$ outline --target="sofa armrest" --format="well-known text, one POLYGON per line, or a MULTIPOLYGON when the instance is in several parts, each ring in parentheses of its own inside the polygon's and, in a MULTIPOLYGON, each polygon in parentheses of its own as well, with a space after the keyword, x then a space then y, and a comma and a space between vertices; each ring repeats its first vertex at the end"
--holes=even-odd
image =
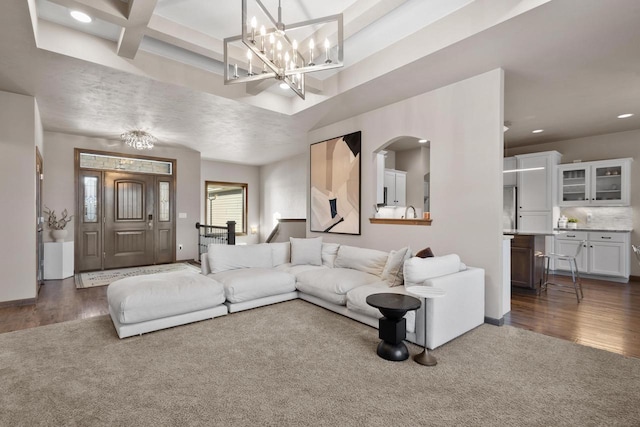
MULTIPOLYGON (((469 267, 467 269, 456 273, 426 280, 423 285, 437 287, 443 289, 446 293, 444 297, 427 299, 426 305, 427 325, 427 347, 435 348, 484 323, 485 292, 484 269, 469 267)), ((424 310, 421 309, 416 320, 416 330, 417 338, 421 343, 424 339, 424 310)))

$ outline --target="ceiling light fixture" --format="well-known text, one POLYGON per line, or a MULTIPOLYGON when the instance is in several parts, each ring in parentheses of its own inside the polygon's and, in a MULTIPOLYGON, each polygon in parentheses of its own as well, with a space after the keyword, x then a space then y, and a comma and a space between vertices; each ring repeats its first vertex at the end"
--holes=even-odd
POLYGON ((538 130, 533 130, 532 133, 537 134, 544 132, 544 129, 536 129, 538 130))
POLYGON ((617 118, 622 119, 628 118, 634 116, 634 114, 632 113, 623 113, 625 114, 621 114, 617 116, 617 118))
POLYGON ((343 14, 338 14, 287 25, 282 22, 281 0, 278 1, 278 17, 277 22, 260 0, 246 0, 242 0, 242 35, 224 38, 224 84, 245 83, 273 78, 280 80, 295 92, 300 98, 305 99, 305 73, 343 67, 343 14), (299 34, 301 42, 291 36, 293 32, 299 34), (324 40, 320 46, 316 46, 316 40, 324 40), (322 49, 324 54, 317 52, 315 48, 322 49), (247 6, 251 1, 251 11, 247 6))
POLYGON ((531 168, 523 168, 517 169, 503 170, 503 173, 525 172, 528 171, 545 170, 545 167, 533 167, 531 168))
POLYGON ((87 14, 83 12, 76 10, 72 10, 71 12, 70 10, 70 15, 76 20, 83 23, 88 23, 92 22, 92 18, 87 14))
POLYGON ((157 138, 145 131, 139 130, 132 130, 121 134, 121 138, 123 142, 129 146, 138 150, 151 149, 153 148, 157 138))
POLYGON ((418 142, 422 144, 429 142, 425 139, 419 139, 418 142))

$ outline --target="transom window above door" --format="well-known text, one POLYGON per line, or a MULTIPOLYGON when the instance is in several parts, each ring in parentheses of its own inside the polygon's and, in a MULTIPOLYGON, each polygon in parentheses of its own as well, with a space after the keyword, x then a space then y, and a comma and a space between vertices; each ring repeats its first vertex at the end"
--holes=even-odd
POLYGON ((244 183, 234 183, 205 181, 205 224, 210 225, 227 227, 227 221, 235 221, 236 224, 235 229, 236 235, 247 233, 247 192, 248 184, 244 183))

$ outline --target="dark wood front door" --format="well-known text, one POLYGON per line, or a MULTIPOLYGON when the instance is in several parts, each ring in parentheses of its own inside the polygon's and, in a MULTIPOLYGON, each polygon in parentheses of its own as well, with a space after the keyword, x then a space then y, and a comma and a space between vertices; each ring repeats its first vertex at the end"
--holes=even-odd
POLYGON ((110 172, 105 172, 104 195, 105 214, 104 225, 104 269, 154 264, 154 189, 155 177, 150 175, 110 172))
POLYGON ((172 177, 148 174, 87 170, 80 170, 78 174, 78 206, 76 262, 76 271, 86 271, 175 262, 175 232, 174 183, 172 177))

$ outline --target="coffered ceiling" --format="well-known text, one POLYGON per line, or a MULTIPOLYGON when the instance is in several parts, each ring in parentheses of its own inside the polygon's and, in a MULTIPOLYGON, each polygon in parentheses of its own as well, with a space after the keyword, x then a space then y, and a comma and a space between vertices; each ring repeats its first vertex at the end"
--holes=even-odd
MULTIPOLYGON (((0 90, 33 95, 38 101, 45 129, 115 139, 125 130, 141 127, 157 136, 162 144, 185 146, 200 151, 205 158, 249 164, 264 164, 303 152, 307 147, 306 131, 499 67, 505 68, 505 119, 512 124, 504 139, 508 147, 640 128, 640 25, 640 1, 618 0, 612 3, 599 0, 503 0, 322 0, 281 1, 285 24, 343 12, 345 23, 345 68, 308 75, 306 101, 278 87, 275 80, 265 84, 223 85, 222 39, 241 33, 240 0, 32 0, 5 2, 0 7, 0 90), (71 9, 82 10, 95 18, 91 24, 81 24, 68 16, 71 9), (616 119, 618 113, 637 113, 627 120, 616 119), (546 132, 534 135, 531 130, 542 128, 546 132)), ((275 15, 278 0, 262 0, 275 15)), ((238 58, 243 52, 231 52, 238 58)))

